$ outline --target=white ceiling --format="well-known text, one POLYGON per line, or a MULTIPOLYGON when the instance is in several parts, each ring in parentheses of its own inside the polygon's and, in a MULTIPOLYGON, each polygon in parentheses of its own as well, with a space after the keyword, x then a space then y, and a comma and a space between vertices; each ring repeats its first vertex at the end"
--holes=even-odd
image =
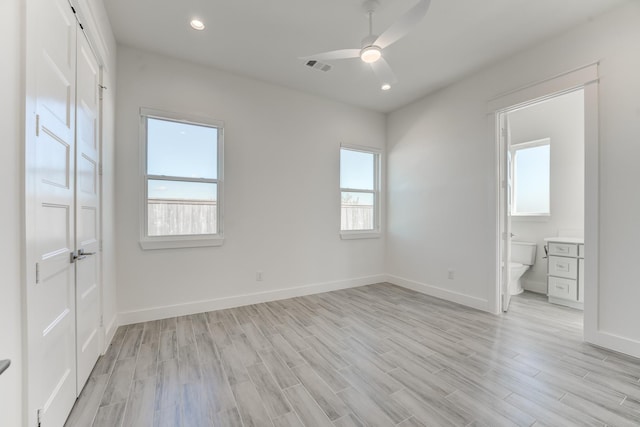
MULTIPOLYGON (((332 70, 325 73, 305 66, 299 57, 329 50, 360 47, 360 41, 368 33, 368 22, 360 0, 104 0, 118 42, 124 44, 211 66, 223 70, 383 112, 389 112, 423 96, 499 59, 600 14, 625 0, 433 0, 426 17, 409 35, 386 49, 384 54, 400 81, 389 91, 381 92, 379 83, 369 66, 356 59, 334 61, 332 70), (190 29, 189 20, 197 16, 206 23, 206 30, 199 32, 190 29)), ((417 0, 380 0, 380 6, 374 17, 374 32, 379 34, 414 4, 417 0)))

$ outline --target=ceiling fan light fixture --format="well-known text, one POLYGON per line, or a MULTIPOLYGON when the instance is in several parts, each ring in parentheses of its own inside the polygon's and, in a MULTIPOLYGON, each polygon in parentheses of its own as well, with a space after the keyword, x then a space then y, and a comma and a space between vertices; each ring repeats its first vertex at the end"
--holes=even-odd
POLYGON ((195 30, 201 31, 205 29, 205 25, 201 20, 197 19, 192 19, 190 22, 190 26, 195 30))
POLYGON ((379 60, 382 56, 380 47, 375 46, 369 46, 362 49, 360 53, 360 58, 363 62, 368 63, 373 63, 379 60))
POLYGON ((382 83, 381 90, 383 91, 387 91, 391 89, 391 85, 388 83, 384 83, 383 85, 382 83))

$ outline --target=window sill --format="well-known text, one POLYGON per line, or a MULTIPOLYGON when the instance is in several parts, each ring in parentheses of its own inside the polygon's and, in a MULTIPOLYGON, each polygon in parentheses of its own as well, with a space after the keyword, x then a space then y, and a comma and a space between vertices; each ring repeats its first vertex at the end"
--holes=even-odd
POLYGON ((189 248, 208 247, 214 247, 223 246, 224 238, 220 236, 216 237, 203 237, 187 236, 189 237, 169 238, 144 238, 139 241, 140 247, 144 250, 171 249, 189 248))
POLYGON ((552 215, 548 214, 532 214, 526 215, 525 213, 520 215, 511 215, 512 221, 519 222, 545 222, 550 221, 552 215))
POLYGON ((343 240, 368 239, 376 239, 381 237, 381 233, 377 231, 340 231, 340 238, 343 240))

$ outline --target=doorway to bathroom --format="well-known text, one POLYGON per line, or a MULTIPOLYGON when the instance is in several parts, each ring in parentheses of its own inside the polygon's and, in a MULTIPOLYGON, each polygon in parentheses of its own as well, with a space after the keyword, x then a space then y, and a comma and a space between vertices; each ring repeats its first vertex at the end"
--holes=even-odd
MULTIPOLYGON (((527 291, 525 295, 535 296, 549 302, 549 285, 554 285, 553 302, 573 300, 584 309, 584 339, 595 344, 601 341, 598 325, 599 285, 598 281, 599 209, 598 64, 594 63, 504 94, 487 102, 487 109, 491 139, 496 143, 496 283, 494 305, 496 313, 508 311, 512 293, 518 292, 520 286, 527 291), (582 167, 582 183, 576 191, 582 190, 582 202, 573 198, 573 206, 582 205, 582 222, 566 220, 542 231, 546 235, 540 242, 537 237, 531 241, 514 232, 514 225, 526 219, 530 229, 541 229, 551 224, 556 216, 563 217, 556 208, 567 201, 555 198, 558 189, 554 187, 554 178, 563 174, 553 166, 567 154, 557 154, 558 136, 541 133, 538 125, 530 124, 519 129, 514 128, 528 113, 551 109, 556 121, 567 116, 567 109, 573 112, 578 121, 582 118, 582 151, 569 159, 583 158, 576 168, 582 167), (511 276, 512 249, 531 261, 520 262, 519 283, 515 282, 509 287, 511 276), (534 197, 526 196, 528 186, 539 189, 534 197), (548 167, 540 166, 540 159, 547 159, 548 167), (534 243, 535 255, 527 243, 534 243), (540 276, 543 272, 542 281, 534 279, 540 276), (565 277, 573 274, 576 279, 565 277), (533 273, 537 264, 537 274, 533 273)), ((567 309, 556 304, 550 306, 567 309)))
POLYGON ((580 88, 506 111, 500 115, 504 152, 502 169, 505 179, 505 227, 507 231, 505 246, 505 268, 507 274, 503 310, 508 311, 511 297, 529 292, 545 295, 551 303, 582 310, 584 298, 584 259, 581 255, 584 251, 584 186, 585 168, 584 145, 584 90, 580 88))

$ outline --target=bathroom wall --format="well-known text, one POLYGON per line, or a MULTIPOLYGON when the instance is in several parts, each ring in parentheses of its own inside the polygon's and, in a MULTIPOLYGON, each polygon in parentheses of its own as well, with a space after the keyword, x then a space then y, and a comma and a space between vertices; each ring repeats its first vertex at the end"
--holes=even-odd
POLYGON ((512 231, 516 236, 514 240, 537 242, 537 252, 535 265, 522 277, 523 288, 535 292, 546 293, 546 259, 544 259, 544 237, 572 234, 583 236, 584 222, 584 94, 581 90, 508 114, 511 133, 511 143, 516 144, 550 137, 551 154, 550 203, 551 216, 545 217, 512 217, 512 231))

